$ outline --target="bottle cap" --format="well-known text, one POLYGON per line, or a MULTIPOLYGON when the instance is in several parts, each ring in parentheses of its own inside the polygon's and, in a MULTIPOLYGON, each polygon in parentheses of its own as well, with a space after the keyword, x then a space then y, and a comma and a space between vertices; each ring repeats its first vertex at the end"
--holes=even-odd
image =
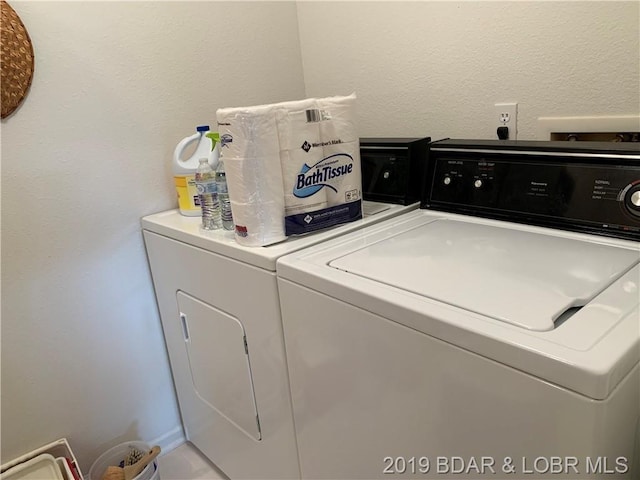
POLYGON ((210 130, 210 127, 207 125, 200 125, 202 126, 197 126, 196 129, 197 132, 205 132, 210 130))

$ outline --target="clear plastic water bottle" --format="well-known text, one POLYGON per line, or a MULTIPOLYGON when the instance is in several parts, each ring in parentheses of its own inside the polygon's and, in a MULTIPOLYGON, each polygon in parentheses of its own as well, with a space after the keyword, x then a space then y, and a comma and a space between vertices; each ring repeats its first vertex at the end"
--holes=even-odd
POLYGON ((220 204, 217 191, 216 176, 209 163, 207 158, 200 158, 198 168, 195 175, 195 181, 200 205, 202 213, 202 228, 205 230, 213 230, 221 228, 220 204))
POLYGON ((234 230, 234 225, 230 201, 228 193, 228 190, 226 178, 226 174, 223 160, 220 158, 216 171, 216 180, 218 196, 220 204, 222 226, 226 230, 234 230))

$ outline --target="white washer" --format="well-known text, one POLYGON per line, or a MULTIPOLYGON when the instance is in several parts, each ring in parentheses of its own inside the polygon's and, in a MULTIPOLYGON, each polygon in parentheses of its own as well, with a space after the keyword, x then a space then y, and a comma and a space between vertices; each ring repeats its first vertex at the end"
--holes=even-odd
POLYGON ((601 146, 559 146, 547 142, 505 143, 447 141, 433 144, 425 208, 279 259, 277 269, 302 478, 604 478, 638 478, 638 429, 640 413, 640 201, 640 151, 601 150, 601 146), (604 234, 594 235, 524 224, 533 222, 604 234), (509 221, 439 211, 435 208, 501 218, 509 221))
POLYGON ((188 439, 231 478, 300 478, 292 415, 275 270, 277 259, 281 256, 417 208, 418 203, 408 206, 364 201, 364 219, 266 247, 242 247, 234 240, 233 233, 220 230, 207 233, 201 231, 199 218, 181 216, 176 209, 142 218, 143 232, 184 428, 188 439))

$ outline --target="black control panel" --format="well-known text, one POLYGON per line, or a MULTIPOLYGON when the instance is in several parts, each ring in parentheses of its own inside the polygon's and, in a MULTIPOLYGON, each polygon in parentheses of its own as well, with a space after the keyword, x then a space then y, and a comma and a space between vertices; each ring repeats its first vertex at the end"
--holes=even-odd
POLYGON ((622 238, 640 240, 640 144, 585 143, 577 145, 566 142, 510 142, 447 140, 431 143, 429 165, 421 207, 565 229, 583 231, 622 238))
POLYGON ((422 179, 426 170, 428 152, 430 137, 420 138, 360 138, 360 151, 362 176, 363 198, 366 200, 407 205, 420 201, 421 195, 422 179))

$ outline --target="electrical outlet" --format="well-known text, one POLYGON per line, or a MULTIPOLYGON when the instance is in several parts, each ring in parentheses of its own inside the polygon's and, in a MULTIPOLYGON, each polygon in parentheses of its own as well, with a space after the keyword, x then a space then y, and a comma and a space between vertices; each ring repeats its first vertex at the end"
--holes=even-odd
MULTIPOLYGON (((508 140, 517 140, 517 103, 495 103, 496 123, 495 128, 504 127, 508 128, 508 140)), ((504 133, 504 128, 500 130, 504 133)))

